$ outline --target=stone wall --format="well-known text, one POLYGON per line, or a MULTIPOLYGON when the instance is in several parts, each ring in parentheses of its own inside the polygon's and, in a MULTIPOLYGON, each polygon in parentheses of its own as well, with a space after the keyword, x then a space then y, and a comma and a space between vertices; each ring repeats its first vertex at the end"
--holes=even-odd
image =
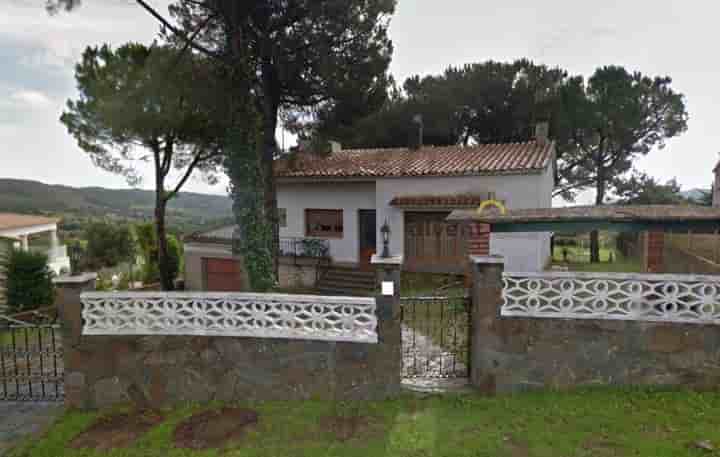
MULTIPOLYGON (((105 408, 116 404, 131 402, 141 407, 160 407, 186 402, 319 399, 333 400, 382 399, 396 395, 400 388, 401 339, 398 297, 379 296, 377 300, 378 344, 331 342, 269 338, 183 336, 82 336, 81 302, 72 298, 77 294, 67 296, 61 305, 63 336, 66 406, 81 409, 105 408)), ((394 271, 391 278, 399 284, 399 271, 394 271)))
POLYGON ((709 325, 573 319, 501 317, 503 264, 501 259, 475 258, 473 264, 473 344, 471 381, 474 385, 487 393, 510 392, 542 388, 566 389, 586 385, 679 385, 701 389, 717 388, 720 383, 720 326, 709 325))
POLYGON ((280 287, 285 289, 304 288, 310 289, 316 287, 317 283, 319 263, 323 262, 323 259, 318 259, 306 257, 279 257, 279 264, 278 279, 280 287))

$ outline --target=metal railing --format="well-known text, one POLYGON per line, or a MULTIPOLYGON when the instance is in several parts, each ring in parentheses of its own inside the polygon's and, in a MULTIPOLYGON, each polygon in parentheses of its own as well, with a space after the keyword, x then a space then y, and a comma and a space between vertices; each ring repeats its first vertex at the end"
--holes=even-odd
POLYGON ((67 250, 67 246, 63 245, 61 245, 54 247, 36 247, 30 246, 29 251, 38 253, 42 253, 47 255, 49 261, 68 257, 67 250))
POLYGON ((330 257, 330 245, 329 240, 315 238, 283 237, 280 240, 279 252, 280 256, 291 257, 305 257, 322 259, 330 257))
POLYGON ((433 296, 429 297, 401 297, 402 346, 402 375, 406 378, 460 378, 469 376, 470 368, 470 347, 472 335, 471 327, 471 299, 466 296, 449 297, 443 296, 433 296))

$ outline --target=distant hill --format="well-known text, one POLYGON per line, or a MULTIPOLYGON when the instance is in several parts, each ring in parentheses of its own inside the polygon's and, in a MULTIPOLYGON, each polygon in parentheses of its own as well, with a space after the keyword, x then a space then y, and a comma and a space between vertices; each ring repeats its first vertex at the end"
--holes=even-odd
MULTIPOLYGON (((50 185, 35 181, 12 179, 0 179, 0 212, 71 214, 82 216, 116 217, 134 219, 144 219, 153 217, 154 207, 154 195, 153 191, 112 189, 97 187, 78 188, 59 185, 50 185)), ((229 197, 216 195, 183 192, 177 198, 172 200, 168 207, 168 220, 200 226, 210 220, 232 217, 232 203, 229 197)))

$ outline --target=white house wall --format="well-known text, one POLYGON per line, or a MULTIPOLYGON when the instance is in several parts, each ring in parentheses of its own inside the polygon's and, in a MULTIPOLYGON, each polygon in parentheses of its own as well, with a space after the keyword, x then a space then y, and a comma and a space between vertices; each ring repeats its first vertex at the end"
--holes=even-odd
MULTIPOLYGON (((384 178, 376 182, 376 201, 378 226, 387 218, 392 228, 390 247, 394 254, 404 251, 404 210, 388 205, 394 197, 406 195, 445 195, 494 192, 497 199, 505 201, 506 207, 518 209, 550 207, 552 203, 552 185, 553 171, 549 168, 545 173, 532 175, 478 176, 454 177, 384 178)), ((543 269, 549 257, 550 233, 513 233, 491 236, 491 253, 502 255, 507 258, 506 267, 508 271, 537 271, 543 269)), ((382 237, 378 236, 379 244, 382 237)))
POLYGON ((295 183, 278 183, 278 208, 284 208, 287 213, 287 227, 280 227, 280 237, 306 237, 305 228, 305 209, 343 209, 343 238, 330 238, 330 254, 335 262, 344 263, 357 263, 359 259, 359 242, 358 233, 359 229, 358 210, 375 210, 375 183, 346 181, 322 183, 315 182, 295 183))

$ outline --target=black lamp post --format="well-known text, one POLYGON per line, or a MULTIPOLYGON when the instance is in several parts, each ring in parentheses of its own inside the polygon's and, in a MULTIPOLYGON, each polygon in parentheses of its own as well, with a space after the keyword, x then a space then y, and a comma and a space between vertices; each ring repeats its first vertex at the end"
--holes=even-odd
POLYGON ((71 275, 80 275, 80 263, 82 256, 82 248, 79 242, 76 241, 69 244, 67 248, 68 252, 68 256, 70 261, 71 271, 71 275))
POLYGON ((388 223, 387 218, 380 230, 382 235, 383 243, 383 250, 381 256, 382 258, 386 258, 390 257, 389 250, 389 242, 391 231, 390 227, 388 223))

